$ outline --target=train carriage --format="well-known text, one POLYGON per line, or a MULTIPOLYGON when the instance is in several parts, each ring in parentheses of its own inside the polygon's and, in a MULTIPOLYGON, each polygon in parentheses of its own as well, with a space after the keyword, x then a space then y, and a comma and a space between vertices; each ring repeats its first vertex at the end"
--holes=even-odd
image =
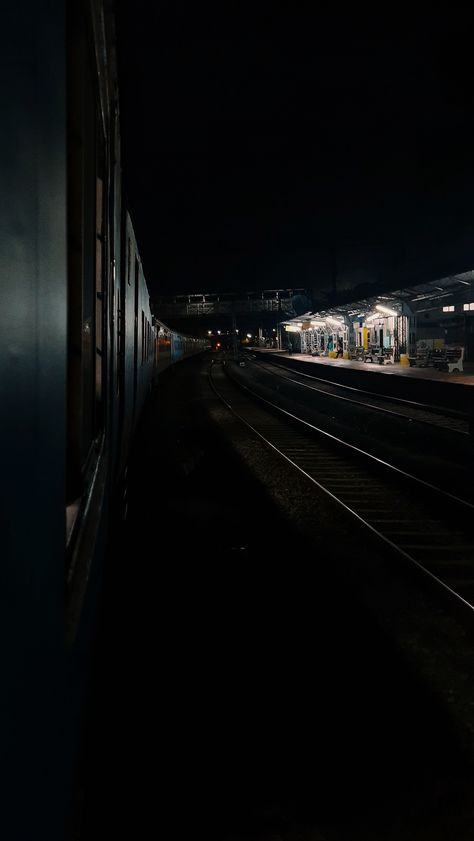
POLYGON ((120 452, 118 463, 119 474, 123 471, 126 461, 132 435, 138 418, 142 410, 153 379, 154 351, 156 332, 153 325, 150 300, 133 226, 129 214, 125 211, 123 222, 122 253, 122 262, 123 270, 120 283, 120 311, 118 343, 118 357, 119 383, 118 393, 119 413, 119 429, 118 436, 120 452))
MULTIPOLYGON (((161 371, 189 352, 177 334, 155 321, 132 223, 122 201, 119 112, 113 11, 100 0, 51 0, 46 7, 31 0, 21 0, 5 9, 0 37, 2 116, 0 147, 3 200, 0 204, 0 275, 2 279, 0 322, 1 453, 2 595, 4 694, 2 723, 3 807, 0 819, 1 837, 63 839, 79 739, 79 723, 113 498, 123 478, 131 437, 156 371, 161 371)), ((205 343, 194 343, 197 352, 205 343)))

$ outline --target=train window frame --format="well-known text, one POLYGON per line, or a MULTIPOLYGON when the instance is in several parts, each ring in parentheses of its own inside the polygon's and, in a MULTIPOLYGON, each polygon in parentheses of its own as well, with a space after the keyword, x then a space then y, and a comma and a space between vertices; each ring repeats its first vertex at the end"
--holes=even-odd
POLYGON ((68 228, 68 313, 67 436, 65 519, 66 563, 70 558, 75 531, 93 484, 93 479, 103 446, 106 430, 106 411, 105 390, 107 378, 106 366, 107 262, 107 149, 105 131, 101 115, 95 57, 87 20, 81 7, 72 4, 68 12, 68 65, 67 72, 68 128, 67 132, 68 158, 67 178, 68 184, 67 220, 68 228))

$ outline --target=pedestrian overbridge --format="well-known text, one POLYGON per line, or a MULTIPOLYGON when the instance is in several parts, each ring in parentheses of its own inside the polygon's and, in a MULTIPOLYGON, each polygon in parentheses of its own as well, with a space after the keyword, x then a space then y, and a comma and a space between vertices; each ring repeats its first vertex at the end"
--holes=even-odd
POLYGON ((273 289, 248 292, 198 293, 177 295, 170 297, 162 297, 155 300, 155 310, 160 314, 160 318, 180 319, 193 317, 224 315, 237 316, 261 313, 270 313, 281 314, 282 318, 295 316, 306 309, 310 303, 310 296, 307 289, 300 288, 290 289, 273 289))

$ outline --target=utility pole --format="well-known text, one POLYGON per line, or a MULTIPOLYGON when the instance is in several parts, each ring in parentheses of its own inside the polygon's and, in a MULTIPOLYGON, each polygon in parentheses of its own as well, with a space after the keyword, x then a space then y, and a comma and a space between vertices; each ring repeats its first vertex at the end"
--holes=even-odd
POLYGON ((338 272, 337 257, 337 249, 335 243, 333 243, 331 254, 331 287, 334 298, 337 294, 337 276, 338 272))
POLYGON ((232 323, 233 349, 233 353, 234 361, 237 361, 238 355, 237 332, 236 324, 235 305, 232 301, 232 323))

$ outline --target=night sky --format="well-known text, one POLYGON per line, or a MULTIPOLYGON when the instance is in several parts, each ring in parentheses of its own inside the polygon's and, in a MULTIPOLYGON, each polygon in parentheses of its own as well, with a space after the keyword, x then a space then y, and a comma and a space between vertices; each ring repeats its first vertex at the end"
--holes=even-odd
POLYGON ((118 46, 125 187, 151 294, 304 286, 316 289, 329 285, 335 269, 339 287, 394 277, 394 283, 415 270, 441 275, 474 266, 474 103, 472 34, 468 14, 430 10, 429 16, 400 16, 383 6, 383 17, 364 16, 358 4, 349 12, 316 4, 223 2, 216 4, 135 1, 118 3, 118 46))

